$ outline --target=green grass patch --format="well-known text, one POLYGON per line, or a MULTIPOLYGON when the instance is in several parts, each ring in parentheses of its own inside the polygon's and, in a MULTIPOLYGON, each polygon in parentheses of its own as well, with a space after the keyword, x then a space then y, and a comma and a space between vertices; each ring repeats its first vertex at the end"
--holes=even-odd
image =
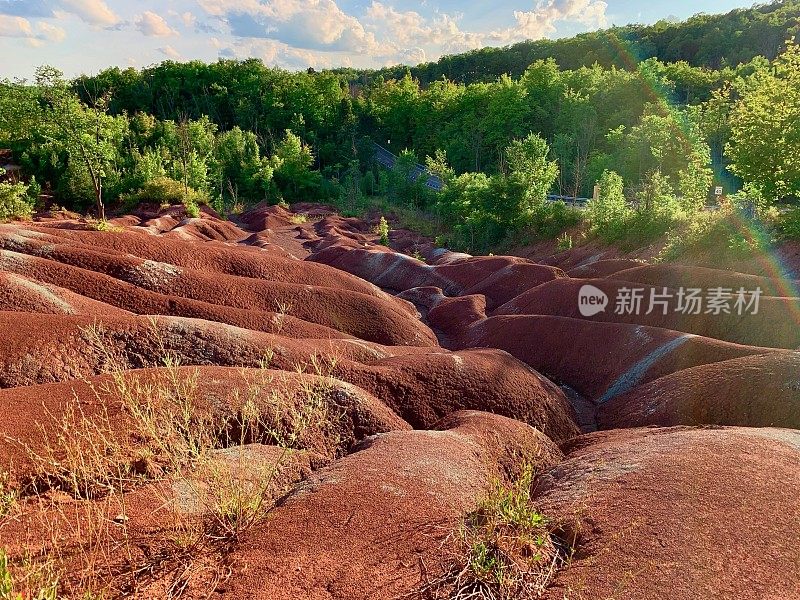
POLYGON ((539 597, 549 584, 554 574, 565 562, 569 554, 554 532, 558 529, 548 518, 538 511, 532 497, 532 489, 535 472, 532 464, 525 464, 519 477, 510 483, 496 481, 474 511, 467 515, 453 536, 455 551, 451 566, 443 576, 424 585, 421 593, 437 599, 460 600, 467 599, 486 600, 539 597))

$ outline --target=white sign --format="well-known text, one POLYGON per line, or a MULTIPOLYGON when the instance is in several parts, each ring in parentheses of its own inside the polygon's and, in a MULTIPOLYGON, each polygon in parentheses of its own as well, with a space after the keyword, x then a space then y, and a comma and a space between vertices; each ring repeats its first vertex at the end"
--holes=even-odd
POLYGON ((721 186, 717 186, 715 189, 715 196, 722 196, 724 192, 723 187, 721 186))

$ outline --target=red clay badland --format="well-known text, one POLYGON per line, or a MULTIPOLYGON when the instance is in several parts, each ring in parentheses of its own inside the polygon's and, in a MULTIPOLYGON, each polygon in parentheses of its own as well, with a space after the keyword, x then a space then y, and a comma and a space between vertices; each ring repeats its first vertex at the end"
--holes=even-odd
POLYGON ((447 597, 434 583, 457 561, 459 529, 492 487, 511 483, 522 460, 534 468, 530 497, 560 552, 540 591, 542 598, 800 599, 800 493, 800 300, 780 295, 784 285, 759 275, 568 252, 541 262, 515 257, 472 257, 436 249, 404 231, 392 232, 393 249, 380 246, 371 223, 340 217, 322 205, 295 205, 292 210, 260 206, 231 223, 209 212, 190 220, 178 208, 112 220, 113 231, 95 231, 83 220, 57 217, 0 225, 0 539, 10 561, 34 583, 57 571, 61 590, 91 589, 110 597, 344 600, 447 597), (586 319, 578 311, 578 290, 588 283, 614 299, 622 288, 757 287, 765 291, 757 314, 617 314, 612 308, 586 319), (426 262, 399 252, 414 244, 426 262))

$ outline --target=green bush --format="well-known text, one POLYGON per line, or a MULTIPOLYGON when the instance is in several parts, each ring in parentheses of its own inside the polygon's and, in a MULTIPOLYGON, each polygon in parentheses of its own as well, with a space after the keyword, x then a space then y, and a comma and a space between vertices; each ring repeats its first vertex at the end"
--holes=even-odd
POLYGON ((96 198, 89 173, 85 167, 79 161, 70 161, 67 166, 63 175, 58 178, 55 190, 55 197, 59 199, 60 204, 70 209, 80 212, 94 205, 96 198))
POLYGON ((381 216, 379 224, 377 228, 377 232, 380 238, 381 245, 388 247, 390 242, 389 237, 390 229, 387 221, 385 217, 381 216))
POLYGON ((625 224, 626 228, 625 235, 620 241, 624 250, 632 250, 652 243, 662 237, 678 225, 681 221, 682 215, 668 210, 661 211, 642 212, 634 212, 625 224))
MULTIPOLYGON (((4 221, 16 218, 27 218, 32 214, 35 202, 34 198, 29 193, 29 188, 25 184, 19 183, 0 183, 0 221, 4 221)), ((0 171, 0 175, 4 174, 0 171)))
POLYGON ((182 183, 166 177, 161 177, 148 182, 139 190, 122 196, 123 205, 128 208, 134 207, 140 203, 150 203, 164 205, 184 204, 188 215, 193 218, 197 218, 200 214, 199 205, 209 205, 210 199, 208 195, 191 188, 186 188, 182 183))
POLYGON ((415 208, 424 208, 430 203, 432 193, 426 185, 427 178, 423 175, 416 177, 415 170, 419 160, 412 151, 404 150, 400 154, 394 167, 389 174, 389 185, 388 192, 391 200, 397 204, 415 208))
POLYGON ((27 593, 17 591, 14 579, 11 573, 8 556, 4 549, 0 547, 0 600, 58 600, 58 581, 57 577, 46 569, 43 569, 41 573, 30 573, 29 576, 35 575, 38 580, 36 588, 27 593))
POLYGON ((789 241, 800 241, 800 208, 793 208, 777 217, 776 225, 778 234, 781 239, 789 241))
POLYGON ((587 211, 587 218, 591 224, 591 232, 601 238, 605 243, 617 243, 625 250, 630 250, 647 245, 661 237, 685 219, 686 215, 674 195, 665 177, 658 170, 652 173, 643 181, 637 196, 638 205, 635 209, 628 205, 623 192, 624 183, 621 177, 613 171, 605 171, 598 182, 600 189, 599 198, 590 202, 587 211))
POLYGON ((304 201, 328 198, 335 198, 336 190, 325 189, 323 175, 318 171, 310 169, 314 162, 314 157, 309 146, 290 130, 287 130, 284 139, 278 144, 270 164, 274 172, 274 178, 283 198, 292 201, 304 201))
POLYGON ((598 183, 599 193, 598 198, 588 203, 586 216, 591 225, 591 231, 603 238, 607 238, 609 234, 616 238, 617 232, 629 215, 630 211, 624 195, 624 181, 616 172, 607 170, 602 173, 598 183))
POLYGON ((485 213, 476 212, 454 226, 451 233, 445 237, 447 242, 446 246, 454 250, 475 254, 485 254, 508 237, 509 231, 506 226, 485 213))
POLYGON ((715 212, 703 212, 694 214, 669 233, 667 242, 658 259, 668 261, 694 254, 712 254, 721 264, 749 257, 755 252, 763 251, 770 245, 770 237, 763 226, 756 221, 745 227, 735 208, 728 208, 715 212))
POLYGON ((359 209, 363 208, 361 182, 361 174, 358 160, 353 160, 350 164, 342 179, 340 189, 340 196, 338 200, 338 204, 344 207, 347 212, 356 213, 359 209))
POLYGON ((376 196, 378 192, 378 184, 374 174, 372 171, 367 171, 363 176, 361 180, 361 191, 363 195, 368 196, 376 196))
POLYGON ((496 481, 474 511, 465 516, 453 538, 457 552, 452 568, 443 576, 426 587, 424 597, 471 598, 539 598, 549 583, 556 569, 563 564, 566 552, 555 533, 559 525, 538 511, 532 495, 533 482, 537 473, 533 465, 526 463, 518 477, 509 483, 496 481))
POLYGON ((534 209, 530 218, 529 226, 536 237, 543 239, 554 239, 566 230, 580 223, 583 218, 581 211, 568 206, 562 201, 556 202, 547 202, 538 206, 534 209))
POLYGON ((769 210, 770 203, 759 188, 751 183, 747 183, 740 191, 728 197, 731 205, 745 215, 754 212, 757 217, 764 217, 769 210))
POLYGON ((193 202, 185 202, 184 204, 186 212, 188 217, 193 218, 199 218, 201 214, 199 206, 193 202))

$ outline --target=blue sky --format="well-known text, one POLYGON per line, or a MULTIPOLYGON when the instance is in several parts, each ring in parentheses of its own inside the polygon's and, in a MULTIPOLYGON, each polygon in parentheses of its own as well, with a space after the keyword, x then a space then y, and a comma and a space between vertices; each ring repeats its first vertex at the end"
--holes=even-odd
POLYGON ((616 24, 649 23, 664 18, 685 18, 698 12, 722 12, 753 3, 733 0, 712 0, 701 3, 685 0, 652 0, 646 3, 632 0, 495 0, 490 3, 457 0, 271 0, 0 0, 0 78, 31 77, 36 66, 49 63, 72 75, 95 72, 109 65, 143 67, 168 59, 177 60, 257 57, 269 64, 291 69, 343 66, 376 67, 399 63, 414 64, 482 46, 500 46, 527 39, 563 37, 616 24))

